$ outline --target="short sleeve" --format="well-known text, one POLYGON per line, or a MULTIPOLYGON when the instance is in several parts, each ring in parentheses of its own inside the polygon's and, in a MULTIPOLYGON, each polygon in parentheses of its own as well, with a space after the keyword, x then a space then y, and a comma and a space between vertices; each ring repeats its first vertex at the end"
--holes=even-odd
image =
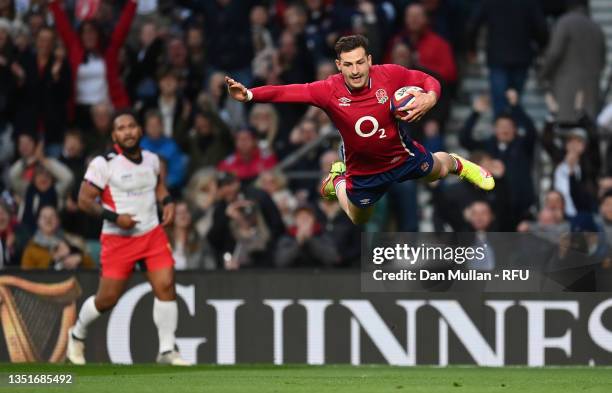
POLYGON ((105 158, 101 156, 96 156, 90 163, 86 172, 84 176, 84 180, 89 182, 93 185, 102 190, 107 186, 109 177, 110 177, 108 162, 105 158))

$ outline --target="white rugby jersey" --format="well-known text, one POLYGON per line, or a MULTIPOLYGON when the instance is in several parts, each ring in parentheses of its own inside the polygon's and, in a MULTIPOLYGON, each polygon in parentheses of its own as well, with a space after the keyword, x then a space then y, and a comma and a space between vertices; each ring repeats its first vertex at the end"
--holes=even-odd
POLYGON ((130 230, 125 230, 105 219, 102 230, 102 234, 117 234, 125 236, 141 235, 153 229, 159 224, 155 191, 160 171, 160 162, 157 155, 142 149, 142 162, 136 162, 132 161, 123 155, 113 152, 94 158, 89 165, 84 179, 102 191, 101 200, 103 207, 119 214, 131 214, 138 223, 130 230))

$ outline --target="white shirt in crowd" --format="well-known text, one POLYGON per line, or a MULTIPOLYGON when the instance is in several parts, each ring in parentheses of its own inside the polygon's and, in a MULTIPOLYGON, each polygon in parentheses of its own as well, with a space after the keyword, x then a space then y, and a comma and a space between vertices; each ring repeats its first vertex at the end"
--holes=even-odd
POLYGON ((87 62, 81 63, 78 68, 76 85, 76 103, 84 105, 93 105, 106 102, 109 102, 109 98, 106 74, 106 66, 103 58, 96 56, 90 56, 87 62))
POLYGON ((163 132, 164 136, 171 138, 173 133, 174 116, 177 100, 172 100, 171 102, 167 103, 160 97, 158 101, 159 108, 162 119, 163 127, 163 132))

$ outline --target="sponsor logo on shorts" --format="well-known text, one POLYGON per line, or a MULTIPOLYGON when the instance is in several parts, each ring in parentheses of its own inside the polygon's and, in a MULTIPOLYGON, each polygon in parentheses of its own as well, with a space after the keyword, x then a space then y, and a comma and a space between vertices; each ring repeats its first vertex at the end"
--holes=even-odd
POLYGON ((429 163, 427 162, 423 162, 422 164, 421 162, 420 168, 422 172, 426 172, 429 168, 429 163))
POLYGON ((366 199, 361 199, 359 202, 363 205, 369 204, 371 199, 369 198, 364 198, 366 199))
POLYGON ((388 101, 388 97, 386 91, 383 89, 378 89, 375 94, 377 99, 378 103, 383 104, 387 102, 388 101))

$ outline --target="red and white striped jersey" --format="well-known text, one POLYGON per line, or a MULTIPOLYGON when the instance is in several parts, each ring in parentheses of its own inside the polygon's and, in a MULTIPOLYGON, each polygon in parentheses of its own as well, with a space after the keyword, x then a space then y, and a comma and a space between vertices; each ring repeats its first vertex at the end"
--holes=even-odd
POLYGON ((117 234, 125 236, 141 235, 153 229, 159 225, 155 193, 160 171, 160 161, 156 154, 143 150, 141 162, 134 162, 122 154, 112 152, 105 155, 95 157, 88 166, 84 179, 102 191, 101 200, 103 207, 119 214, 131 214, 138 223, 133 229, 129 230, 122 229, 112 222, 104 220, 102 234, 117 234))

